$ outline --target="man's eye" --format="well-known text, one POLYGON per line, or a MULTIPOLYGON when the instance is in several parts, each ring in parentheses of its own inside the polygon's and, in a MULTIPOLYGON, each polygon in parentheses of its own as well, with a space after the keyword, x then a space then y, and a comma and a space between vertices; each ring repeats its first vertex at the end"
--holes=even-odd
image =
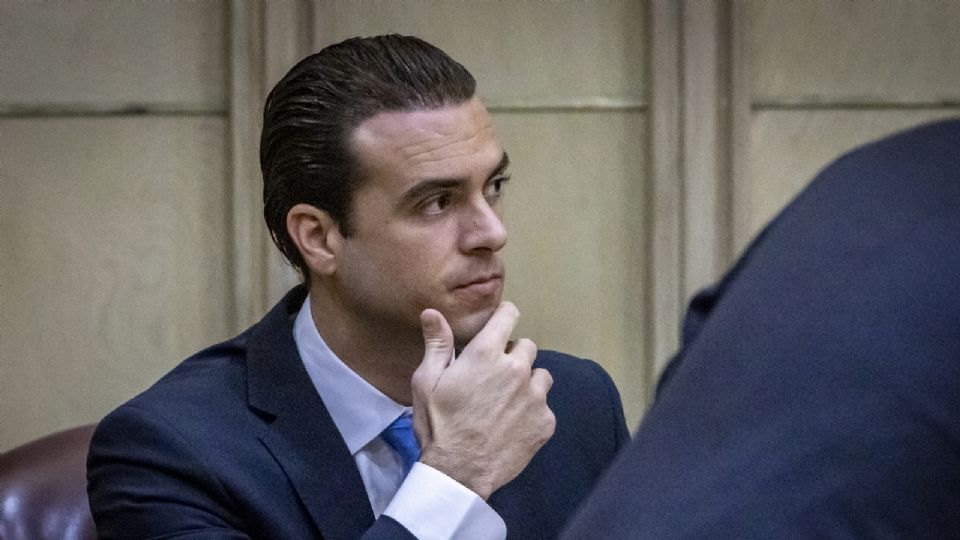
POLYGON ((439 194, 428 198, 420 204, 421 211, 427 214, 436 214, 441 212, 449 206, 451 201, 451 198, 449 194, 439 194))
POLYGON ((487 184, 485 196, 489 198, 499 196, 502 192, 504 188, 506 183, 509 181, 509 177, 500 177, 495 179, 494 179, 487 184))

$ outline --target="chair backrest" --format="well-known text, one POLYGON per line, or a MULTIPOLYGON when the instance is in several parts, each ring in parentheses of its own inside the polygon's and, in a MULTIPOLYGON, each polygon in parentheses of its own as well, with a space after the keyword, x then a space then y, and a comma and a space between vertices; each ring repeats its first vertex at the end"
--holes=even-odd
POLYGON ((96 534, 86 494, 86 460, 89 443, 96 425, 87 425, 52 434, 0 454, 0 537, 4 540, 89 540, 96 540, 96 534))

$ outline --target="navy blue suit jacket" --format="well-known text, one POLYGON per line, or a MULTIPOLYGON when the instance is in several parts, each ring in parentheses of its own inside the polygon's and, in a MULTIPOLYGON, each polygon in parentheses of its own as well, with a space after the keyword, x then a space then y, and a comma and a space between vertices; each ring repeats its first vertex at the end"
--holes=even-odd
MULTIPOLYGON (((293 319, 306 294, 297 287, 260 322, 233 340, 214 346, 188 359, 146 391, 113 412, 101 422, 92 441, 88 463, 88 488, 92 510, 101 538, 248 538, 400 539, 413 537, 389 516, 375 520, 356 465, 302 365, 292 334, 293 319)), ((557 419, 556 433, 516 479, 493 494, 489 502, 506 521, 509 539, 554 538, 628 437, 618 393, 606 373, 596 363, 542 350, 536 364, 550 371, 555 381, 547 400, 557 419)))
POLYGON ((694 299, 685 324, 682 348, 661 380, 658 397, 638 431, 634 442, 609 470, 564 537, 569 539, 782 538, 960 538, 960 121, 948 121, 905 132, 858 149, 831 164, 764 231, 719 285, 694 299))

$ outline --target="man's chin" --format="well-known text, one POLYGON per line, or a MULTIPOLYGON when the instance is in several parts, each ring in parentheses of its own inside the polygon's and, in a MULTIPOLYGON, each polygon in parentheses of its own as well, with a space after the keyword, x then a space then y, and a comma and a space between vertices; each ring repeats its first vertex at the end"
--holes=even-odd
POLYGON ((451 325, 451 329, 453 333, 455 345, 458 353, 483 329, 496 310, 496 306, 493 306, 488 309, 462 316, 454 320, 447 320, 451 325))

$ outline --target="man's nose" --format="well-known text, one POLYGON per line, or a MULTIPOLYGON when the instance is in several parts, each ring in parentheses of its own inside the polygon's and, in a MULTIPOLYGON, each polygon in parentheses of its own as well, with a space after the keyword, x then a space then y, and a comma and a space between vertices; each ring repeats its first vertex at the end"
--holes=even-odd
POLYGON ((467 253, 479 250, 497 252, 505 246, 508 234, 501 218, 499 210, 489 204, 488 200, 484 199, 476 204, 471 206, 471 210, 464 220, 461 238, 461 249, 467 253))

